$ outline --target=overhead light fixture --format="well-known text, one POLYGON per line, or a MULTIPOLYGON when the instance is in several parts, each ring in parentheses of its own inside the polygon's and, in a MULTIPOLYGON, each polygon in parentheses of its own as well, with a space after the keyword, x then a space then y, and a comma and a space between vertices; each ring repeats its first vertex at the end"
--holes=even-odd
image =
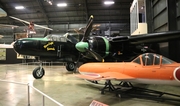
POLYGON ((43 0, 49 3, 51 6, 53 2, 53 1, 54 0, 43 0))
POLYGON ((68 5, 65 3, 60 3, 56 5, 59 7, 64 7, 68 5))
POLYGON ((144 6, 142 6, 141 9, 144 9, 144 6))
POLYGON ((105 5, 109 5, 114 4, 114 1, 105 1, 104 3, 105 5))
POLYGON ((15 9, 24 9, 24 6, 16 6, 15 9))
POLYGON ((52 5, 52 2, 50 1, 47 2, 51 5, 52 5))

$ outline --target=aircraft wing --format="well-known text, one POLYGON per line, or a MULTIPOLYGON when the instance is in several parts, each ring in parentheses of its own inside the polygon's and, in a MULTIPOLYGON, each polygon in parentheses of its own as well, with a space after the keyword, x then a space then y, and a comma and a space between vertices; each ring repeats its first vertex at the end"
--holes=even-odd
POLYGON ((113 72, 107 72, 103 73, 92 73, 82 74, 76 75, 76 77, 89 80, 109 80, 113 79, 120 80, 126 80, 135 79, 135 78, 121 73, 113 72))
POLYGON ((0 27, 10 27, 14 28, 15 27, 19 27, 15 25, 2 24, 0 24, 0 27))
POLYGON ((119 37, 111 38, 110 40, 113 42, 129 42, 131 44, 135 44, 150 43, 165 42, 167 41, 180 39, 180 31, 165 31, 167 32, 152 33, 146 34, 136 35, 119 37))
MULTIPOLYGON (((12 16, 8 16, 11 18, 17 20, 21 22, 23 22, 27 24, 30 24, 30 22, 23 20, 12 16)), ((50 30, 54 30, 53 29, 40 25, 34 24, 34 26, 35 26, 46 29, 50 30)))

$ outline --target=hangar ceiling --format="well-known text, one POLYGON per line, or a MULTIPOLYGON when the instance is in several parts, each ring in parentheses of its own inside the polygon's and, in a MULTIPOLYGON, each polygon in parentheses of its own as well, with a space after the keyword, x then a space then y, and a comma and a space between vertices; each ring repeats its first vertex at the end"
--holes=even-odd
MULTIPOLYGON (((50 0, 52 1, 52 5, 51 5, 46 1, 50 1, 48 0, 0 0, 0 7, 6 11, 8 16, 13 16, 30 22, 31 21, 35 23, 36 24, 43 25, 47 25, 52 28, 53 28, 54 25, 75 24, 85 24, 87 21, 90 15, 94 15, 94 23, 99 24, 101 24, 107 26, 111 26, 111 30, 120 30, 129 31, 130 25, 129 27, 130 21, 130 7, 133 0, 113 0, 115 4, 109 5, 104 5, 104 3, 102 3, 106 0, 50 0), (67 7, 58 7, 57 4, 60 3, 67 3, 67 7), (21 6, 19 5, 24 6, 24 10, 19 10, 15 9, 15 6, 21 6)), ((8 17, 1 17, 0 19, 0 23, 3 24, 10 24, 22 26, 24 25, 21 22, 14 20, 8 17)))

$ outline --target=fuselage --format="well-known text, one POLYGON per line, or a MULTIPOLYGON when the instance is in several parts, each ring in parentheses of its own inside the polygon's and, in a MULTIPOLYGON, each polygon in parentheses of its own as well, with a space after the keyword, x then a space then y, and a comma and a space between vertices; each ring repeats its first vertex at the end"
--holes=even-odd
POLYGON ((79 54, 75 47, 75 44, 70 41, 65 37, 60 37, 56 39, 38 38, 26 38, 20 39, 15 42, 13 46, 14 46, 14 50, 19 54, 25 55, 36 56, 41 58, 52 59, 52 60, 55 59, 70 58, 66 60, 70 60, 73 61, 77 60, 79 54))
POLYGON ((82 64, 84 65, 80 66, 79 71, 81 74, 88 75, 93 75, 96 77, 103 77, 102 74, 107 72, 110 74, 104 77, 114 77, 114 79, 119 80, 124 80, 124 81, 140 83, 149 84, 160 84, 173 85, 180 86, 180 63, 175 62, 167 58, 163 57, 162 56, 150 53, 149 54, 147 53, 149 55, 143 54, 141 57, 141 55, 135 59, 131 62, 107 62, 101 63, 103 62, 90 63, 82 64), (117 76, 113 74, 115 73, 119 73, 123 75, 128 75, 126 76, 132 77, 132 79, 126 78, 125 79, 123 78, 121 79, 121 76, 117 76))

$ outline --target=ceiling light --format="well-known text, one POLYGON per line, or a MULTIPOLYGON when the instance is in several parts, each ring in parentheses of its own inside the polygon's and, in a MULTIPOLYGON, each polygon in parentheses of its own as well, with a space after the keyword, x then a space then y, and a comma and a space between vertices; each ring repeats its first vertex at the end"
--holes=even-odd
POLYGON ((105 1, 104 3, 105 5, 109 5, 114 4, 114 1, 105 1))
POLYGON ((64 7, 68 5, 65 3, 60 3, 56 5, 59 7, 64 7))
POLYGON ((16 6, 15 9, 24 9, 24 6, 16 6))
POLYGON ((54 0, 43 0, 45 1, 51 5, 52 5, 53 1, 54 0))
POLYGON ((52 2, 50 1, 47 2, 51 5, 52 5, 52 2))

